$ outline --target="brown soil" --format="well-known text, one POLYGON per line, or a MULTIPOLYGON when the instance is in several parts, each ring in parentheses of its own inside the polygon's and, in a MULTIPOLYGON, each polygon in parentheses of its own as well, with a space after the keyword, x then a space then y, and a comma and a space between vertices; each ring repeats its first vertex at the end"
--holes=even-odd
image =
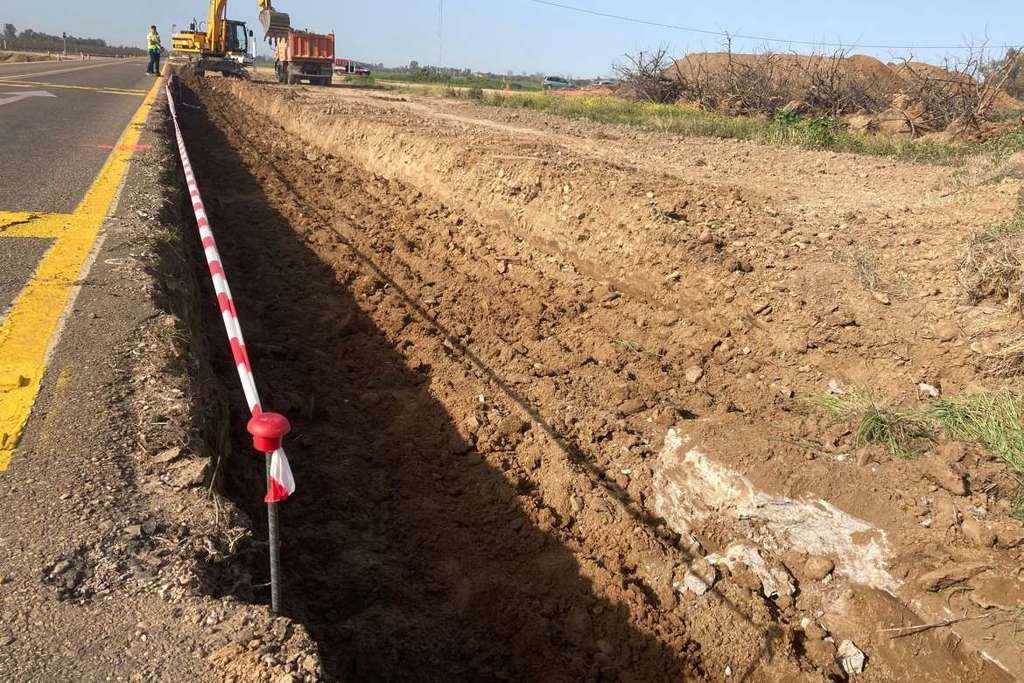
MULTIPOLYGON (((387 97, 351 89, 315 89, 210 81, 193 85, 205 109, 187 114, 189 140, 268 403, 295 420, 294 463, 301 492, 284 507, 289 606, 321 645, 328 675, 341 679, 679 680, 815 680, 838 676, 834 647, 849 639, 869 656, 863 680, 1007 680, 991 659, 1020 674, 1012 623, 1003 609, 968 599, 994 578, 1016 576, 1023 558, 1007 514, 1015 486, 1003 468, 977 449, 953 445, 918 463, 855 447, 849 429, 832 425, 807 405, 834 379, 914 400, 921 381, 955 394, 980 382, 974 345, 1019 336, 1019 321, 995 303, 963 306, 954 283, 958 249, 969 230, 1008 217, 1017 183, 975 184, 952 170, 722 141, 690 140, 428 99, 387 97), (805 514, 810 507, 863 526, 841 537, 852 548, 881 548, 876 580, 844 574, 851 559, 819 539, 813 548, 771 525, 773 509, 805 514), (718 564, 718 582, 701 598, 683 589, 692 574, 739 547, 756 547, 775 577, 797 589, 767 599, 754 569, 718 564), (966 472, 970 489, 954 494, 934 484, 941 465, 966 472), (966 613, 973 620, 916 634, 892 630, 966 613), (950 592, 934 592, 928 572, 961 567, 950 592), (964 520, 975 517, 1001 541, 977 547, 964 520), (681 466, 681 442, 704 464, 694 471, 681 466), (743 514, 748 498, 771 504, 743 514), (820 578, 821 554, 837 567, 820 578), (955 339, 936 330, 955 321, 955 339), (697 470, 710 475, 688 490, 697 470)), ((239 499, 258 506, 241 474, 234 473, 239 499)))

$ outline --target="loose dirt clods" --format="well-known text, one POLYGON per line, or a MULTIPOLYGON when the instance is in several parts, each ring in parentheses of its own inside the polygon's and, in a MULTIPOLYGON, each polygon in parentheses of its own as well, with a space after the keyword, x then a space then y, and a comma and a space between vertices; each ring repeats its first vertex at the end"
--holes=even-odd
MULTIPOLYGON (((705 141, 581 123, 415 97, 384 99, 352 89, 319 90, 209 80, 183 92, 204 106, 182 118, 200 184, 211 189, 207 202, 268 404, 292 417, 298 494, 283 510, 290 613, 317 639, 328 679, 701 680, 1009 680, 1020 671, 1016 624, 1006 611, 976 600, 996 577, 1021 577, 1021 527, 1011 516, 1018 486, 1003 462, 973 432, 935 433, 919 459, 896 457, 816 408, 813 397, 866 386, 897 405, 919 405, 921 384, 955 400, 982 380, 973 344, 1021 336, 1019 316, 996 297, 979 307, 955 288, 958 255, 970 227, 1005 221, 1015 208, 1013 182, 961 184, 951 170, 724 141, 705 141), (935 332, 942 323, 956 324, 955 337, 935 332), (884 282, 888 303, 874 295, 884 282)), ((239 470, 226 473, 242 505, 259 505, 246 497, 239 470)))

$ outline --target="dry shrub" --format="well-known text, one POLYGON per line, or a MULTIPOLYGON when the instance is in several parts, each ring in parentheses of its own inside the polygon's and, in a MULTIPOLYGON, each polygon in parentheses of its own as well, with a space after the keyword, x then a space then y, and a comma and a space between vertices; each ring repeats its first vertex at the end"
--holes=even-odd
POLYGON ((750 54, 734 53, 728 40, 724 52, 691 54, 672 62, 664 49, 628 57, 629 63, 618 71, 636 98, 667 103, 673 97, 705 108, 735 114, 772 116, 781 111, 796 111, 835 117, 884 113, 897 129, 915 134, 943 130, 977 131, 993 110, 1010 109, 1022 104, 1007 94, 1005 86, 1024 71, 1021 52, 1011 51, 1002 60, 989 59, 984 48, 973 48, 965 59, 947 62, 944 67, 907 60, 898 65, 886 64, 870 56, 850 54, 846 49, 808 55, 764 52, 750 54))
POLYGON ((765 52, 753 54, 736 54, 729 49, 725 52, 691 55, 675 61, 667 73, 682 86, 682 99, 696 103, 704 108, 748 115, 773 115, 780 111, 798 110, 833 116, 880 110, 884 106, 887 84, 878 77, 878 72, 887 73, 885 65, 871 58, 849 56, 847 51, 839 50, 826 54, 802 55, 765 52), (869 62, 871 68, 864 68, 863 62, 869 62))
POLYGON ((920 130, 937 131, 953 127, 963 130, 978 130, 989 117, 999 98, 1006 97, 1005 86, 1015 69, 1019 57, 1004 61, 998 66, 984 48, 971 48, 967 58, 960 60, 947 59, 943 67, 916 62, 909 57, 896 70, 904 82, 903 94, 911 106, 903 109, 908 112, 907 121, 915 134, 920 130))
POLYGON ((666 72, 673 61, 668 54, 668 48, 663 46, 651 52, 641 51, 634 55, 626 55, 627 64, 615 65, 614 69, 624 84, 622 90, 630 94, 634 99, 664 104, 678 101, 682 93, 681 83, 666 76, 666 72))
POLYGON ((801 86, 801 99, 806 103, 810 110, 835 116, 878 111, 885 106, 884 84, 871 72, 861 73, 845 50, 837 50, 831 54, 809 61, 796 60, 801 86))
POLYGON ((1007 224, 981 231, 972 236, 962 255, 959 266, 961 285, 968 302, 972 304, 991 299, 1005 300, 1017 313, 1024 314, 1024 243, 1024 212, 1019 212, 1016 218, 1007 224))
POLYGON ((991 376, 1006 378, 1015 378, 1024 375, 1024 337, 1021 337, 995 352, 984 357, 982 364, 982 369, 991 376))

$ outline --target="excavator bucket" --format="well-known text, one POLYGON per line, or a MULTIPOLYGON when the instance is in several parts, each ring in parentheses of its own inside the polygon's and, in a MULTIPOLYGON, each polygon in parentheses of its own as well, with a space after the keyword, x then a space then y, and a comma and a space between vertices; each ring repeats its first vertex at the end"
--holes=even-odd
POLYGON ((286 37, 290 29, 290 18, 288 14, 283 12, 278 12, 272 9, 266 9, 260 12, 259 18, 265 32, 265 38, 272 39, 278 39, 286 37))

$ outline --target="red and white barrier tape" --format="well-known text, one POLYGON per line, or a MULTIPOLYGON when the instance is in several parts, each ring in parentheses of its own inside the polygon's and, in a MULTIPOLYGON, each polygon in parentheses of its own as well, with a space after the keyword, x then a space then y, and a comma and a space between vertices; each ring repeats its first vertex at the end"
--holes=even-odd
MULTIPOLYGON (((193 171, 179 123, 169 79, 166 89, 167 99, 174 124, 180 158, 213 285, 233 356, 249 409, 254 417, 263 412, 237 313, 221 260, 193 171)), ((265 501, 271 503, 286 500, 295 490, 295 483, 284 449, 278 449, 273 453, 268 480, 268 488, 265 501)))

